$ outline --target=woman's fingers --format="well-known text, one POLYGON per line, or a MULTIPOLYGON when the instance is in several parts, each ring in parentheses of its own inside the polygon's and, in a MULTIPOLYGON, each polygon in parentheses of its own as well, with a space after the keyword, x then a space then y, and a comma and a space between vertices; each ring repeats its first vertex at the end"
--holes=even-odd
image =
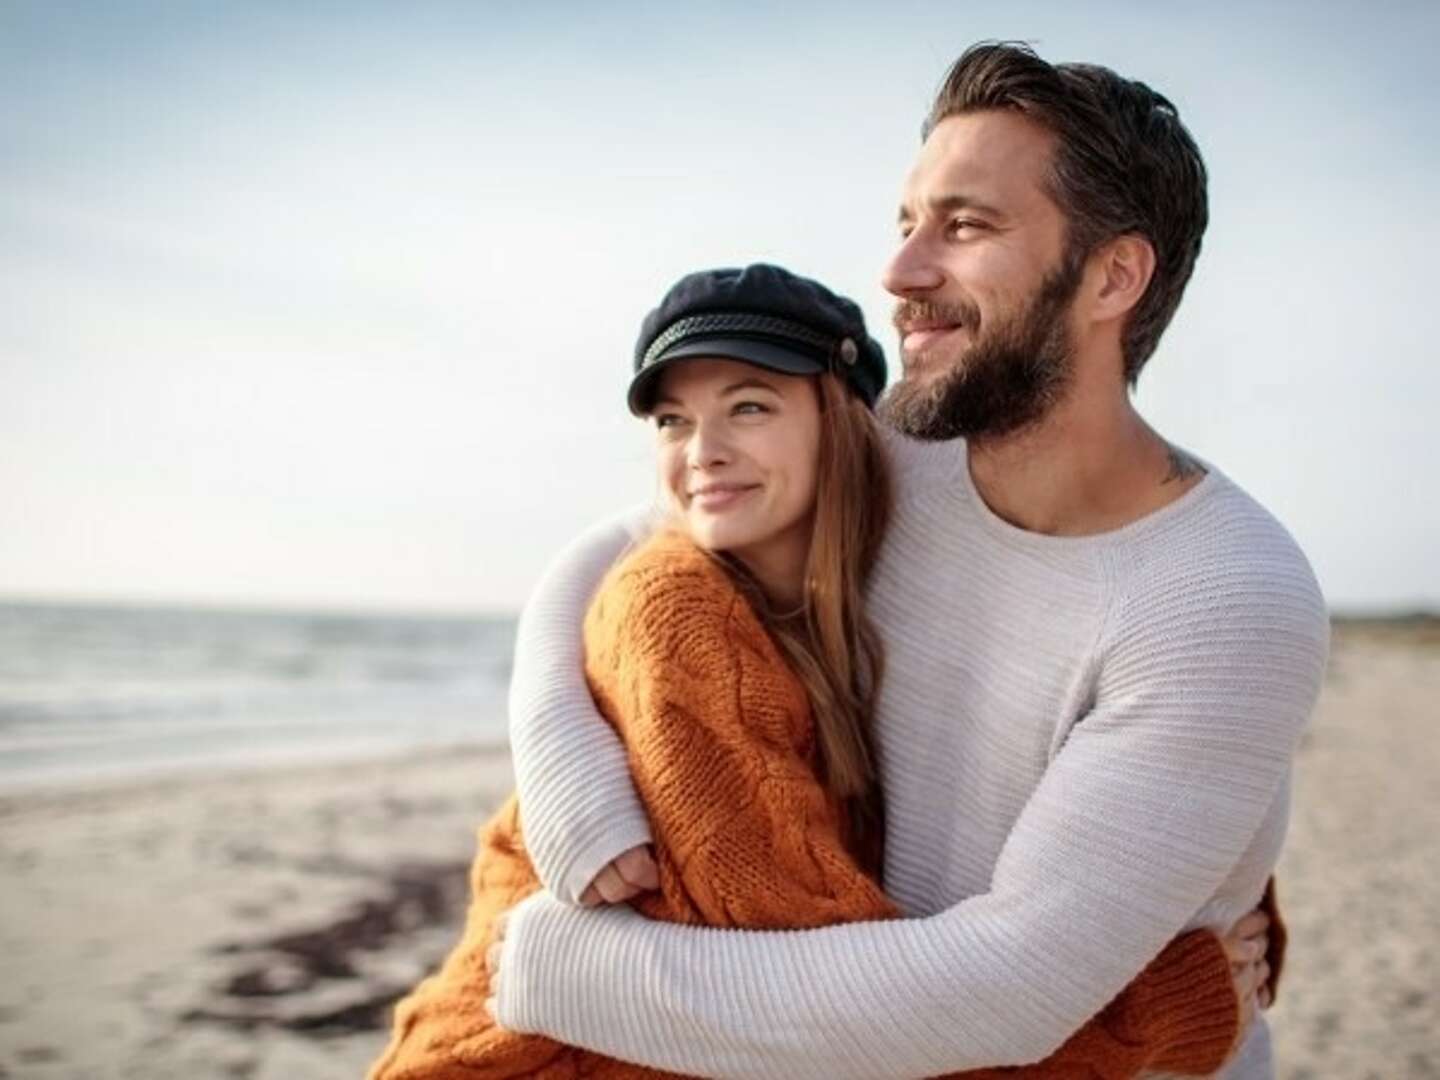
POLYGON ((1261 985, 1258 976, 1257 966, 1253 964, 1232 965, 1232 975, 1237 996, 1243 1001, 1254 997, 1261 985))
POLYGON ((1258 936, 1238 939, 1224 938, 1222 942, 1232 966, 1251 964, 1265 955, 1268 949, 1268 935, 1262 933, 1258 936))
POLYGON ((1270 922, 1269 916, 1257 908, 1241 918, 1221 937, 1222 943, 1231 959, 1232 963, 1241 962, 1253 951, 1242 947, 1245 942, 1260 940, 1268 945, 1268 929, 1270 922))
POLYGON ((1231 962, 1232 975, 1241 1013, 1241 1031, 1246 1030, 1260 1009, 1268 1008, 1271 998, 1268 984, 1270 969, 1266 956, 1268 945, 1268 920, 1262 915, 1260 919, 1243 918, 1222 940, 1231 962))
POLYGON ((1262 984, 1258 963, 1246 963, 1232 966, 1232 976, 1240 1010, 1240 1037, 1242 1038, 1252 1022, 1260 1007, 1258 991, 1262 984))
POLYGON ((1270 924, 1270 918, 1265 912, 1259 909, 1255 909, 1244 916, 1231 928, 1230 935, 1239 938, 1253 937, 1266 932, 1270 924))

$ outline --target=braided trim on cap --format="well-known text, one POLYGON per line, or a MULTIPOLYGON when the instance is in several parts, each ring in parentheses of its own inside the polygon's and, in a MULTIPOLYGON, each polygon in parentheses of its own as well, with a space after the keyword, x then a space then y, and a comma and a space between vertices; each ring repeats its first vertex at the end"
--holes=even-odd
POLYGON ((833 343, 833 336, 819 332, 802 323, 779 317, 736 312, 700 315, 680 319, 668 326, 647 348, 640 366, 642 370, 650 365, 672 346, 687 338, 735 333, 763 335, 779 339, 783 342, 806 344, 828 353, 833 343))

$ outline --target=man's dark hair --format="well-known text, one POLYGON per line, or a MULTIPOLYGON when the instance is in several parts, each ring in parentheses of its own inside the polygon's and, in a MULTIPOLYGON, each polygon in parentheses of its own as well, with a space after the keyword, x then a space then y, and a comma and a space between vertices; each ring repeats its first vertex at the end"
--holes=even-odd
POLYGON ((1102 243, 1126 233, 1144 236, 1155 250, 1156 266, 1148 288, 1128 319, 1121 339, 1125 378, 1133 385, 1174 313, 1192 273, 1208 220, 1205 167, 1198 149, 1171 102, 1145 85, 1097 65, 1047 63, 1024 43, 986 42, 971 46, 951 67, 921 130, 923 139, 946 117, 989 109, 1016 110, 1050 131, 1057 139, 1048 192, 1068 219, 1067 258, 1082 259, 1102 243))

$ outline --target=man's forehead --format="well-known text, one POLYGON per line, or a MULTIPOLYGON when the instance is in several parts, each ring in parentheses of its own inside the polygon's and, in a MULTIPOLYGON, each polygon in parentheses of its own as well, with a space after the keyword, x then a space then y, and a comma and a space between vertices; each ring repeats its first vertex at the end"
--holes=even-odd
POLYGON ((1034 198, 1046 198, 1046 183, 1053 154, 1054 137, 1047 129, 1012 110, 989 110, 952 116, 940 122, 926 139, 905 182, 902 198, 902 211, 911 212, 954 202, 958 196, 1001 207, 1018 205, 1034 198))

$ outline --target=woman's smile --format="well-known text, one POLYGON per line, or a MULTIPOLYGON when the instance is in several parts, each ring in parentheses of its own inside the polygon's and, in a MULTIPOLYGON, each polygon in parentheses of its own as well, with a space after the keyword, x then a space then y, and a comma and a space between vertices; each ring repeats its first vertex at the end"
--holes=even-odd
POLYGON ((719 483, 708 483, 691 491, 691 505, 712 513, 719 513, 734 507, 752 494, 759 492, 762 486, 757 484, 719 483))

